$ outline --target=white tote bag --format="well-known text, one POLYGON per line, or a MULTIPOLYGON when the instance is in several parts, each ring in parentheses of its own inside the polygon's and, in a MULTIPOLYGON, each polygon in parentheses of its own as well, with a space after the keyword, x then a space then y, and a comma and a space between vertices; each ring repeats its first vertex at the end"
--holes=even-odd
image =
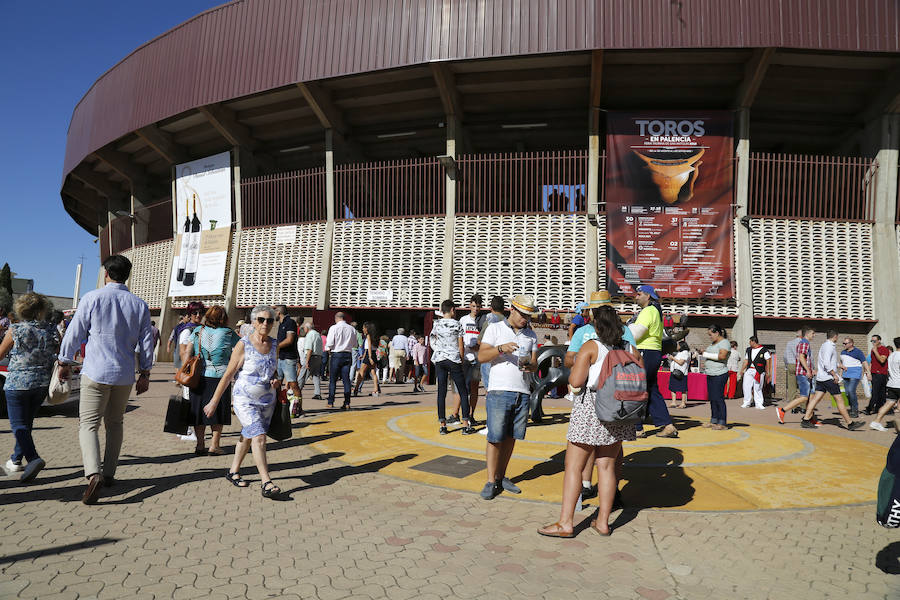
POLYGON ((69 399, 70 391, 70 384, 68 380, 64 381, 60 380, 58 375, 59 369, 59 364, 54 365, 54 366, 48 390, 48 400, 51 405, 57 405, 65 402, 69 399))

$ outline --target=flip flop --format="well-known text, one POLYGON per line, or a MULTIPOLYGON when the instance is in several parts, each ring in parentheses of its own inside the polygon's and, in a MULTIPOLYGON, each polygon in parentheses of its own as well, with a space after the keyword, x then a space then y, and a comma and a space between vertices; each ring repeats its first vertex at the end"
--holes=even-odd
POLYGON ((606 537, 612 536, 611 535, 612 531, 611 527, 609 532, 605 533, 601 532, 596 526, 597 522, 596 520, 592 520, 590 523, 590 527, 593 531, 599 535, 606 537))
POLYGON ((563 531, 559 522, 549 525, 537 530, 537 534, 538 533, 543 536, 557 538, 575 538, 574 531, 570 533, 566 533, 563 531), (557 528, 555 532, 546 531, 547 529, 553 527, 557 528))
POLYGON ((217 456, 226 454, 225 453, 225 451, 221 448, 211 448, 208 450, 208 454, 217 456))

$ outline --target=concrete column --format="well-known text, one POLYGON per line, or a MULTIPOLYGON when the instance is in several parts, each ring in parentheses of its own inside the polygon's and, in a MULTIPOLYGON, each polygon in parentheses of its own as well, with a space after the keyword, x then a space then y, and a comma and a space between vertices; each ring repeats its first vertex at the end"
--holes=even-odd
POLYGON ((166 351, 167 340, 178 319, 178 314, 171 306, 171 301, 168 291, 175 248, 174 247, 178 240, 178 228, 176 204, 177 199, 176 192, 176 170, 174 164, 170 169, 170 178, 172 205, 172 211, 173 251, 168 260, 166 271, 166 293, 161 306, 158 327, 160 331, 160 340, 155 357, 155 361, 169 361, 173 359, 172 354, 166 351))
POLYGON ((748 228, 741 224, 741 219, 748 215, 749 197, 749 160, 750 150, 749 127, 749 110, 743 109, 737 112, 737 127, 738 135, 736 155, 737 161, 737 176, 734 196, 736 207, 736 217, 734 221, 735 267, 735 291, 738 307, 738 316, 732 330, 731 338, 737 341, 740 347, 746 346, 749 337, 755 333, 750 236, 748 228))
POLYGON ((327 218, 325 240, 323 252, 316 306, 316 310, 324 310, 329 306, 330 298, 330 272, 333 249, 333 240, 335 220, 334 156, 334 137, 332 129, 326 129, 325 133, 326 193, 326 214, 327 218))
POLYGON ((605 287, 605 282, 598 282, 599 266, 599 261, 605 258, 605 254, 601 258, 598 248, 598 237, 599 233, 597 223, 598 207, 600 195, 599 191, 602 184, 599 180, 600 174, 600 145, 599 124, 601 116, 600 109, 592 108, 590 114, 588 145, 587 208, 588 222, 585 233, 585 298, 600 287, 605 287))
MULTIPOLYGON (((445 208, 445 224, 443 248, 440 301, 451 298, 453 293, 453 269, 455 226, 455 212, 457 185, 456 179, 451 178, 449 170, 445 170, 445 187, 446 191, 445 208)), ((447 119, 447 129, 446 154, 455 160, 457 155, 457 138, 461 130, 461 125, 457 117, 450 115, 447 119)), ((457 301, 464 302, 465 298, 458 298, 457 301)))
POLYGON ((225 289, 225 309, 229 317, 230 324, 234 324, 240 319, 236 311, 236 299, 238 288, 238 270, 241 238, 242 234, 241 182, 242 170, 242 162, 246 153, 242 152, 239 146, 234 146, 232 152, 232 180, 234 204, 234 237, 231 249, 228 273, 228 279, 225 289))
POLYGON ((878 169, 874 187, 874 204, 873 249, 875 275, 874 306, 874 314, 878 322, 874 332, 880 334, 886 340, 892 339, 900 323, 900 305, 896 298, 896 292, 900 287, 900 262, 898 258, 897 241, 895 229, 898 181, 898 148, 900 148, 900 115, 891 114, 881 117, 880 138, 880 146, 876 155, 878 169))

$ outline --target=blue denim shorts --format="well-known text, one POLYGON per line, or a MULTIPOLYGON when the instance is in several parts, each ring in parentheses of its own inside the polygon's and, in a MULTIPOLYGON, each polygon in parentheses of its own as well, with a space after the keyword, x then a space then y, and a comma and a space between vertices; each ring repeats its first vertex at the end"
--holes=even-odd
POLYGON ((491 365, 491 363, 479 363, 480 370, 481 376, 481 381, 486 391, 489 384, 489 376, 491 365))
POLYGON ((277 374, 279 379, 283 379, 286 382, 298 382, 297 360, 293 359, 277 359, 277 374))
POLYGON ((810 394, 811 389, 810 380, 804 375, 796 375, 796 378, 799 396, 808 397, 810 394))
POLYGON ((520 440, 525 438, 526 427, 529 409, 529 394, 510 391, 489 391, 486 398, 487 426, 487 441, 491 443, 498 443, 510 437, 520 440))

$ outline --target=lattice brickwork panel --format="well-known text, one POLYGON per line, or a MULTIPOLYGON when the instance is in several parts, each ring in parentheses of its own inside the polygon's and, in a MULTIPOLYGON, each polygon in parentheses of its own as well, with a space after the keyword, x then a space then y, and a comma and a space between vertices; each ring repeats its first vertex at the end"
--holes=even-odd
MULTIPOLYGON (((665 312, 683 313, 694 315, 727 316, 737 316, 738 312, 737 305, 734 300, 682 299, 678 301, 663 301, 661 304, 665 312)), ((606 285, 606 215, 598 215, 598 289, 603 289, 606 285)), ((617 311, 624 312, 637 312, 640 308, 636 303, 628 302, 613 303, 617 311)))
POLYGON ((172 298, 172 307, 178 309, 186 308, 188 303, 192 301, 201 301, 207 308, 214 305, 224 306, 225 302, 224 292, 229 280, 231 265, 232 253, 237 251, 237 231, 233 229, 232 238, 227 259, 225 272, 223 280, 222 294, 205 296, 187 297, 172 298))
POLYGON ((133 265, 131 283, 131 291, 146 302, 151 309, 162 309, 168 290, 168 283, 169 264, 172 260, 173 246, 173 239, 158 242, 144 245, 135 248, 129 252, 133 254, 131 258, 133 265))
POLYGON ((403 307, 420 308, 437 307, 441 301, 440 295, 445 219, 441 217, 339 221, 335 223, 331 272, 330 305, 340 307, 403 307), (376 300, 368 300, 370 290, 381 296, 376 300))
POLYGON ((872 224, 864 223, 770 219, 752 219, 751 256, 755 315, 760 316, 817 319, 874 319, 873 304, 872 224))
POLYGON ((290 306, 315 306, 319 283, 326 229, 325 222, 283 227, 282 231, 294 235, 277 237, 275 227, 244 229, 242 233, 238 275, 236 305, 242 307, 251 307, 260 304, 284 304, 290 306))
POLYGON ((453 298, 458 302, 464 302, 472 293, 482 293, 487 303, 491 296, 500 294, 508 299, 517 294, 532 294, 541 310, 571 310, 585 296, 585 234, 587 222, 585 215, 483 215, 456 216, 453 273, 453 298))

